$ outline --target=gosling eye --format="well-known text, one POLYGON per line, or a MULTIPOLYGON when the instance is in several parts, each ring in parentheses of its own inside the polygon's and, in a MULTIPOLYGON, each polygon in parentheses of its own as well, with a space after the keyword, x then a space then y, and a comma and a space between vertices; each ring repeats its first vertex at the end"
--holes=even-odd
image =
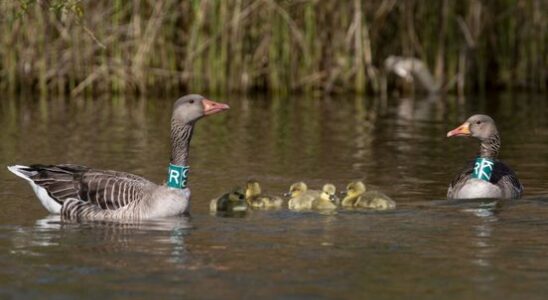
POLYGON ((194 103, 194 100, 190 100, 189 103, 192 104, 194 103))
POLYGON ((482 124, 481 123, 481 121, 476 121, 476 125, 482 124))

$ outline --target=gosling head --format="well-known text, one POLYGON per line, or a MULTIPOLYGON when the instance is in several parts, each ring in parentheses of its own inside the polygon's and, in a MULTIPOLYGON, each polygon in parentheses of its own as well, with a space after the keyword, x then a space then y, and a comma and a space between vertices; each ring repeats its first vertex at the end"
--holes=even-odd
POLYGON ((323 199, 328 200, 334 202, 336 201, 336 187, 332 184, 325 184, 322 189, 321 196, 319 196, 323 199))
POLYGON ((303 193, 307 191, 307 185, 303 182, 298 182, 291 185, 288 193, 286 194, 289 196, 293 197, 297 197, 303 193))
POLYGON ((245 196, 248 200, 250 198, 261 194, 261 188, 259 183, 255 180, 249 180, 246 185, 245 196))
POLYGON ((227 207, 229 211, 246 211, 247 209, 247 205, 245 201, 245 197, 244 193, 242 189, 238 187, 239 188, 236 188, 228 194, 228 200, 227 207))
POLYGON ((366 187, 364 183, 361 181, 353 181, 348 184, 346 188, 346 196, 349 197, 353 197, 358 196, 362 194, 366 191, 366 187))
POLYGON ((239 187, 232 190, 232 191, 228 193, 228 197, 229 201, 233 202, 237 202, 243 200, 244 198, 244 192, 242 188, 239 187))

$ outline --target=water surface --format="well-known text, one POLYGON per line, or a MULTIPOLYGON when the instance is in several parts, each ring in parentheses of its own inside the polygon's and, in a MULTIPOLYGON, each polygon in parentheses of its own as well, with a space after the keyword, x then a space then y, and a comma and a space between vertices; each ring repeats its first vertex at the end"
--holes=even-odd
MULTIPOLYGON (((11 298, 111 297, 148 299, 152 297, 195 298, 326 298, 473 298, 541 298, 548 293, 548 243, 546 239, 548 230, 548 110, 543 96, 506 94, 462 99, 373 99, 355 96, 309 97, 221 96, 212 99, 231 104, 232 110, 199 121, 191 146, 192 215, 133 224, 113 223, 68 223, 46 213, 27 184, 2 167, 0 175, 0 296, 11 298), (388 212, 340 211, 334 214, 299 213, 286 210, 254 211, 238 218, 212 216, 208 211, 208 200, 252 178, 260 181, 267 192, 280 195, 295 181, 303 180, 315 188, 332 181, 340 190, 352 179, 364 179, 372 188, 384 191, 398 201, 398 209, 388 212), (476 112, 488 113, 497 120, 503 143, 501 158, 516 170, 525 188, 525 198, 518 201, 445 201, 447 183, 479 147, 475 140, 461 138, 447 139, 444 134, 476 112)), ((23 97, 0 100, 0 160, 3 164, 72 163, 136 173, 157 182, 164 180, 169 157, 169 117, 174 97, 141 99, 100 97, 96 99, 41 99, 23 97)))

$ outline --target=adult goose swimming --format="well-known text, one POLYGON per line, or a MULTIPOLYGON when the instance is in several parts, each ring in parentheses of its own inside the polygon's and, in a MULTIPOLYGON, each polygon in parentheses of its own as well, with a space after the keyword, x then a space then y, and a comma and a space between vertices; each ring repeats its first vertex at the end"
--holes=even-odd
POLYGON ((480 140, 480 147, 479 154, 474 161, 470 161, 467 165, 453 180, 449 186, 447 194, 447 199, 493 198, 506 199, 516 199, 521 197, 523 188, 519 180, 513 170, 497 158, 501 145, 500 137, 494 120, 490 116, 478 114, 472 116, 460 126, 448 132, 446 137, 461 136, 470 136, 480 140))
POLYGON ((186 212, 189 206, 190 191, 187 185, 189 146, 196 121, 203 117, 229 109, 228 105, 209 100, 200 95, 190 94, 179 99, 174 103, 171 121, 171 158, 168 171, 167 182, 161 185, 156 184, 142 177, 122 172, 94 169, 83 166, 69 164, 53 165, 7 166, 10 171, 28 181, 42 204, 50 213, 59 214, 69 219, 88 220, 136 220, 156 218, 179 215, 186 212))

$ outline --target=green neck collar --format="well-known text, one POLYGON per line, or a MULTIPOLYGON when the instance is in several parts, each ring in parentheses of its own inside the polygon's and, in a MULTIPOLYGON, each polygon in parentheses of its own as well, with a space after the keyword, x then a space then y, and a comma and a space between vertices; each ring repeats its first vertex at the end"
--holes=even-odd
POLYGON ((489 158, 477 157, 475 161, 475 164, 473 169, 472 178, 488 181, 491 179, 494 167, 495 161, 489 158))
POLYGON ((168 187, 179 189, 183 189, 186 188, 187 184, 187 180, 188 176, 189 166, 182 166, 171 164, 170 163, 168 170, 168 176, 167 183, 168 187))

